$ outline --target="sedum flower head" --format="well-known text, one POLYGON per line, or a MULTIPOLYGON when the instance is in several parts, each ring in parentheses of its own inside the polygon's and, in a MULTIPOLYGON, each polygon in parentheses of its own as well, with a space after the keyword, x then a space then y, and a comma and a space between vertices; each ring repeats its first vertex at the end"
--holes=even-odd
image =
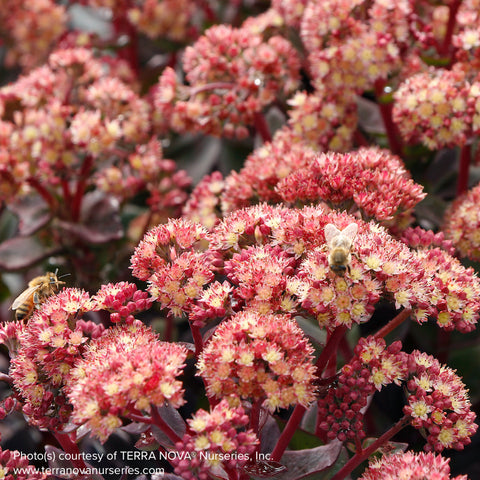
MULTIPOLYGON (((334 90, 363 91, 372 87, 375 81, 387 78, 389 73, 400 66, 400 50, 394 29, 382 24, 380 19, 375 23, 378 10, 367 10, 363 5, 363 0, 348 1, 340 0, 328 0, 323 2, 308 2, 302 19, 300 33, 308 54, 309 66, 316 85, 325 85, 329 91, 334 90)), ((391 19, 396 18, 390 8, 383 16, 391 19)), ((397 20, 402 15, 396 15, 397 20)), ((370 2, 374 4, 381 2, 370 2)))
POLYGON ((201 224, 209 230, 220 221, 220 196, 224 189, 225 183, 222 174, 217 171, 210 175, 206 175, 196 186, 183 208, 182 217, 201 224))
POLYGON ((148 291, 161 303, 163 308, 168 308, 172 314, 179 316, 183 312, 189 312, 194 304, 194 300, 202 295, 204 285, 213 280, 212 265, 210 264, 208 255, 204 250, 208 244, 208 237, 206 229, 199 225, 184 219, 171 220, 166 224, 155 227, 147 233, 136 249, 131 260, 133 275, 142 280, 149 282, 148 291))
POLYGON ((472 267, 466 268, 455 258, 440 248, 433 248, 426 250, 418 250, 417 255, 427 275, 431 276, 431 284, 433 291, 429 299, 431 304, 432 314, 436 319, 439 326, 447 330, 455 329, 462 332, 469 332, 475 328, 480 312, 480 281, 472 267))
POLYGON ((323 420, 319 423, 320 430, 324 430, 328 439, 337 438, 342 441, 365 437, 363 421, 363 412, 369 398, 374 392, 391 383, 398 384, 407 377, 407 354, 400 351, 402 343, 396 342, 387 347, 383 339, 372 337, 361 338, 354 351, 354 356, 342 369, 335 382, 329 389, 326 395, 318 401, 319 415, 323 420))
POLYGON ((315 388, 313 384, 315 377, 315 368, 313 364, 313 350, 302 332, 294 321, 288 315, 261 315, 252 311, 238 313, 228 320, 220 324, 202 352, 198 362, 198 374, 205 380, 208 394, 219 398, 228 395, 234 394, 244 399, 263 400, 263 406, 273 412, 277 408, 286 408, 294 404, 308 405, 315 397, 315 388))
POLYGON ((84 352, 86 343, 92 338, 100 336, 104 330, 101 326, 82 320, 82 314, 92 310, 92 301, 87 293, 77 289, 67 288, 58 294, 50 297, 36 309, 19 338, 20 344, 17 354, 12 360, 10 373, 23 404, 22 410, 31 424, 43 428, 56 430, 70 420, 71 408, 66 399, 64 388, 70 376, 71 370, 84 352))
POLYGON ((283 200, 289 203, 299 202, 308 203, 315 201, 322 200, 333 206, 341 207, 353 204, 364 213, 366 217, 374 218, 378 221, 391 220, 393 216, 402 213, 404 217, 419 202, 425 197, 422 186, 413 181, 405 168, 401 159, 387 151, 374 147, 369 147, 345 154, 330 152, 319 156, 305 168, 294 171, 277 185, 276 190, 283 200))
POLYGON ((192 418, 188 420, 189 432, 185 434, 181 442, 176 443, 175 448, 177 452, 185 452, 185 455, 177 455, 171 462, 175 469, 175 473, 186 480, 207 480, 217 475, 221 476, 227 472, 231 472, 242 467, 248 462, 258 443, 258 439, 252 430, 245 430, 249 422, 249 418, 241 406, 230 406, 228 401, 234 399, 223 399, 209 412, 202 409, 198 410, 192 418))
POLYGON ((480 185, 477 185, 465 194, 454 201, 445 214, 445 223, 443 227, 446 237, 452 241, 456 249, 462 257, 466 257, 476 261, 480 260, 480 185))
POLYGON ((36 469, 33 465, 29 465, 27 457, 23 452, 15 450, 8 450, 0 448, 0 478, 7 480, 45 480, 48 478, 46 473, 42 473, 36 469))
POLYGON ((421 142, 430 149, 438 149, 444 147, 453 147, 459 145, 464 145, 470 133, 471 127, 469 116, 464 114, 468 106, 469 90, 464 73, 460 69, 446 70, 432 70, 414 75, 407 78, 394 95, 395 101, 393 112, 393 118, 405 140, 409 142, 421 142))
POLYGON ((11 67, 17 65, 27 70, 37 66, 44 61, 50 50, 64 33, 67 29, 67 14, 65 6, 59 5, 53 0, 34 0, 28 1, 2 0, 0 7, 0 23, 2 27, 2 36, 8 48, 6 50, 5 65, 11 67))
POLYGON ((187 353, 183 346, 159 341, 153 331, 139 323, 134 324, 115 327, 90 344, 83 357, 75 366, 70 377, 68 387, 68 398, 73 406, 73 421, 79 424, 85 423, 101 441, 105 441, 116 428, 122 425, 122 417, 128 417, 128 413, 134 411, 149 412, 152 406, 160 406, 167 402, 177 408, 184 403, 182 384, 177 378, 181 373, 187 353))
POLYGON ((151 306, 152 302, 147 293, 137 289, 136 285, 128 282, 119 282, 115 284, 110 283, 106 285, 102 285, 100 289, 92 298, 95 310, 106 310, 111 313, 110 320, 115 323, 123 319, 128 323, 134 322, 134 315, 142 311, 146 310, 151 306))
POLYGON ((411 425, 426 432, 426 450, 432 450, 439 452, 446 448, 452 448, 460 450, 470 443, 470 438, 476 431, 475 414, 471 409, 471 404, 468 398, 468 391, 454 370, 441 365, 435 358, 419 351, 415 351, 410 354, 408 363, 409 375, 406 383, 407 397, 407 404, 404 408, 404 412, 411 416, 411 425))
POLYGON ((179 85, 172 69, 166 69, 162 74, 154 94, 154 104, 157 110, 156 114, 165 117, 169 126, 178 132, 197 131, 212 135, 243 138, 248 135, 247 127, 254 122, 255 114, 274 101, 278 95, 289 95, 298 85, 300 63, 296 51, 288 41, 279 36, 273 36, 264 42, 261 35, 246 28, 236 28, 226 25, 215 25, 207 30, 193 45, 186 48, 183 60, 185 75, 190 87, 179 85))
POLYGON ((319 88, 311 94, 304 92, 298 92, 287 102, 292 108, 288 111, 289 118, 288 123, 294 137, 300 139, 313 149, 321 151, 347 151, 352 148, 353 140, 353 135, 357 127, 358 118, 356 101, 354 93, 343 90, 341 92, 331 91, 325 88, 319 88))
POLYGON ((415 453, 408 451, 405 452, 386 455, 381 458, 372 461, 367 469, 360 478, 360 480, 423 480, 427 479, 444 480, 468 480, 466 475, 460 475, 453 478, 450 475, 450 471, 449 460, 433 453, 415 453))

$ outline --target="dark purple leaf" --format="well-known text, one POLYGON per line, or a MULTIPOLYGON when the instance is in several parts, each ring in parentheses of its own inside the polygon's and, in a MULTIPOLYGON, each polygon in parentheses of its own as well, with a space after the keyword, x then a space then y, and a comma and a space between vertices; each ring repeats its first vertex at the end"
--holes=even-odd
POLYGON ((13 271, 29 267, 47 257, 57 254, 61 249, 57 247, 48 249, 37 241, 34 237, 16 237, 9 239, 0 244, 0 269, 9 271, 13 271))
POLYGON ((51 214, 47 204, 39 195, 31 195, 19 198, 14 202, 10 204, 8 208, 17 216, 19 221, 18 228, 18 232, 20 236, 27 236, 31 235, 48 223, 51 218, 51 214))
POLYGON ((150 428, 150 427, 151 426, 144 423, 141 423, 133 422, 129 424, 121 427, 121 431, 122 430, 130 434, 137 435, 138 435, 144 432, 150 428))
POLYGON ((380 113, 380 109, 377 103, 357 95, 356 104, 357 102, 359 124, 362 129, 367 132, 373 134, 385 134, 385 127, 380 113))
POLYGON ((287 467, 281 463, 270 460, 256 460, 251 463, 245 466, 244 469, 245 472, 252 476, 260 478, 269 478, 276 477, 281 473, 287 471, 287 467))
POLYGON ((272 464, 272 460, 264 459, 255 462, 260 468, 264 467, 265 471, 270 470, 270 475, 267 473, 261 474, 250 472, 254 478, 274 478, 274 480, 298 480, 331 467, 334 465, 342 449, 342 443, 336 440, 328 444, 310 449, 290 451, 285 452, 281 459, 280 464, 285 467, 282 472, 274 468, 280 469, 280 465, 272 464))
MULTIPOLYGON (((170 405, 165 405, 158 408, 158 413, 163 420, 167 423, 178 436, 183 437, 186 431, 186 424, 185 422, 177 410, 170 405)), ((154 438, 158 441, 160 445, 167 449, 168 449, 173 447, 173 443, 163 431, 158 427, 152 424, 152 431, 154 438)))
POLYGON ((120 204, 114 197, 106 196, 102 192, 95 191, 85 195, 82 205, 80 219, 79 223, 63 221, 58 221, 57 225, 68 234, 75 237, 88 244, 101 244, 122 238, 124 233, 119 213, 120 204))
POLYGON ((264 423, 260 433, 261 449, 262 452, 268 452, 272 451, 277 442, 280 435, 280 429, 277 423, 270 414, 264 423))

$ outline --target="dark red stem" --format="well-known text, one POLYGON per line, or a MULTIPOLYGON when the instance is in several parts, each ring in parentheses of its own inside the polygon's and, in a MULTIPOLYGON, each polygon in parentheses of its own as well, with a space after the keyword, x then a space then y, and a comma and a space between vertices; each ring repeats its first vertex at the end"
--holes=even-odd
POLYGON ((409 416, 405 416, 396 423, 396 424, 376 440, 366 449, 356 452, 354 456, 345 464, 343 468, 336 473, 330 480, 343 480, 358 466, 363 462, 368 459, 369 456, 388 441, 401 430, 406 426, 410 418, 409 416))
POLYGON ((412 309, 405 309, 398 314, 374 335, 377 338, 383 338, 401 324, 409 317, 412 312, 412 309))
POLYGON ((401 155, 403 148, 398 130, 392 119, 393 102, 385 103, 385 95, 384 88, 386 84, 385 80, 377 80, 375 83, 375 94, 377 98, 380 111, 384 124, 389 142, 390 148, 394 154, 401 155))
POLYGON ((471 155, 471 145, 465 145, 461 148, 460 155, 460 160, 458 177, 457 184, 457 197, 464 193, 468 190, 469 176, 470 163, 471 155))
POLYGON ((113 26, 115 34, 117 40, 124 36, 128 39, 127 43, 120 48, 118 52, 118 56, 127 62, 134 73, 138 76, 139 70, 138 47, 138 38, 137 31, 134 25, 131 24, 126 16, 126 9, 117 9, 120 13, 113 18, 113 26))
POLYGON ((300 405, 296 405, 285 427, 280 436, 274 449, 271 454, 271 460, 279 462, 290 441, 298 427, 301 421, 306 410, 304 406, 300 405))
POLYGON ((42 197, 47 203, 52 211, 54 212, 58 209, 58 204, 57 200, 36 178, 30 177, 27 181, 42 197))
POLYGON ((443 55, 447 54, 450 47, 452 38, 456 24, 456 16, 459 8, 463 0, 457 0, 450 4, 449 9, 449 17, 448 21, 445 35, 443 43, 439 51, 439 54, 443 55))
POLYGON ((256 112, 254 116, 254 124, 257 132, 261 137, 264 142, 271 142, 272 138, 271 134, 270 129, 262 112, 256 112))
POLYGON ((203 349, 203 339, 199 327, 192 324, 190 324, 193 339, 195 347, 195 355, 197 359, 203 349))
POLYGON ((64 451, 72 455, 71 460, 72 464, 77 468, 86 469, 87 467, 80 454, 80 451, 77 444, 72 440, 69 434, 64 434, 57 432, 53 432, 54 436, 64 451))
POLYGON ((76 190, 73 199, 71 209, 71 219, 76 222, 79 220, 80 216, 81 206, 87 183, 88 178, 93 165, 93 158, 91 155, 87 155, 84 160, 80 171, 79 178, 77 184, 76 190))
POLYGON ((259 424, 260 414, 261 410, 262 400, 257 400, 253 402, 252 407, 250 413, 250 428, 256 433, 258 433, 259 429, 259 424))

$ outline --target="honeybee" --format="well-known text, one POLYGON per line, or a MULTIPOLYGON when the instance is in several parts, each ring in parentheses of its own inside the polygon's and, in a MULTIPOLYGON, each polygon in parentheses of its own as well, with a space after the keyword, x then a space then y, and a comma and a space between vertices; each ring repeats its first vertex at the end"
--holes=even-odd
POLYGON ((56 273, 48 272, 44 275, 33 278, 28 284, 28 288, 21 293, 12 303, 11 308, 15 313, 15 317, 17 321, 26 321, 31 315, 35 307, 42 303, 50 296, 58 292, 61 284, 65 284, 65 282, 59 280, 56 273))
POLYGON ((332 224, 327 224, 324 229, 325 238, 329 251, 328 261, 331 270, 337 275, 344 276, 346 271, 350 269, 351 253, 351 249, 358 230, 358 225, 355 223, 351 223, 342 230, 340 230, 332 224))

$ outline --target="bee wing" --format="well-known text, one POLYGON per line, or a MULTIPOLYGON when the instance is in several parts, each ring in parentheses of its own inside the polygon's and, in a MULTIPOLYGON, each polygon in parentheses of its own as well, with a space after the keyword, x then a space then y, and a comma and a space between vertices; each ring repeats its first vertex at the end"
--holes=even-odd
POLYGON ((13 302, 10 308, 11 310, 15 310, 21 305, 32 295, 33 295, 36 290, 40 288, 40 285, 36 285, 28 288, 21 293, 13 302))
POLYGON ((341 232, 335 225, 331 224, 327 224, 328 225, 325 225, 324 229, 325 239, 328 246, 334 238, 341 234, 341 232))
POLYGON ((358 224, 356 223, 351 223, 341 232, 344 236, 348 238, 352 243, 356 236, 358 231, 358 224))

